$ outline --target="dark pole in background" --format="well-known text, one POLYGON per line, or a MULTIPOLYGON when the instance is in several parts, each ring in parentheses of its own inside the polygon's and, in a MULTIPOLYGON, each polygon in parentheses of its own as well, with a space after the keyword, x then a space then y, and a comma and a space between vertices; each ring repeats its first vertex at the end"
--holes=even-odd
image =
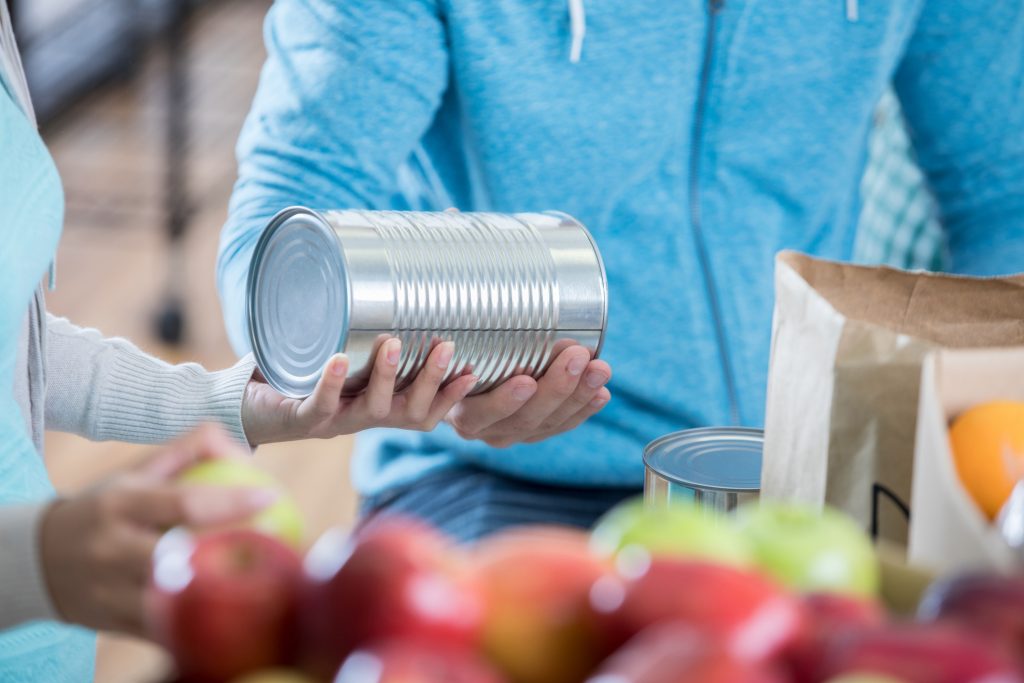
POLYGON ((185 329, 185 317, 183 308, 184 256, 183 242, 192 211, 189 200, 187 171, 188 153, 188 64, 186 26, 189 13, 189 0, 170 0, 171 15, 164 30, 164 40, 167 57, 166 147, 165 206, 168 263, 167 282, 163 301, 156 317, 156 333, 163 342, 176 345, 183 340, 185 329))

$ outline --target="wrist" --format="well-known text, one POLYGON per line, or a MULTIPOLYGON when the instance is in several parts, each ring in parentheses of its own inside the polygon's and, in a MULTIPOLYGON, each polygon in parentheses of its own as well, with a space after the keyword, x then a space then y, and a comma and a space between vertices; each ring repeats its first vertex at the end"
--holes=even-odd
POLYGON ((256 379, 251 379, 245 387, 241 407, 241 424, 244 438, 251 449, 263 444, 295 440, 305 436, 297 429, 293 411, 283 404, 283 398, 265 383, 256 379))
POLYGON ((240 415, 243 435, 251 449, 267 442, 262 423, 254 406, 256 399, 256 380, 249 380, 244 389, 240 415))

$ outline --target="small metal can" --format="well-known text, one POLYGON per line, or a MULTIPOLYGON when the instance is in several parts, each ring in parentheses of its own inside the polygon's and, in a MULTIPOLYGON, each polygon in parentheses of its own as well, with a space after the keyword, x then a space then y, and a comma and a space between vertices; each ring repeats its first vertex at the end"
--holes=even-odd
POLYGON ((763 444, 763 430, 734 427, 712 427, 686 430, 668 434, 648 444, 643 453, 646 470, 644 492, 645 501, 648 506, 655 507, 679 500, 693 501, 705 509, 716 513, 729 512, 744 502, 757 499, 760 487, 763 444))
POLYGON ((399 391, 413 382, 434 344, 453 340, 456 351, 444 381, 472 372, 479 380, 472 393, 480 393, 519 373, 539 377, 561 350, 576 343, 599 355, 607 320, 607 280, 596 243, 582 224, 564 213, 492 213, 361 211, 352 210, 319 212, 304 208, 289 208, 272 219, 256 246, 247 283, 248 332, 259 368, 268 382, 285 396, 302 397, 311 394, 326 361, 333 353, 345 352, 351 365, 344 392, 350 396, 365 389, 381 341, 394 336, 403 342, 395 390, 399 391))

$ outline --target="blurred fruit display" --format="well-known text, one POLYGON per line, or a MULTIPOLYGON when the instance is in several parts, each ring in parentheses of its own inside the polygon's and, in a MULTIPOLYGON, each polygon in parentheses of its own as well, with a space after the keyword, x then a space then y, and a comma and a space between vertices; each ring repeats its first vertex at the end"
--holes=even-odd
POLYGON ((923 600, 917 620, 899 622, 886 613, 877 598, 878 568, 870 541, 841 512, 774 503, 743 509, 733 518, 712 518, 696 507, 649 510, 633 500, 605 515, 592 534, 563 528, 527 527, 501 532, 469 548, 459 546, 421 522, 398 518, 377 519, 352 533, 332 529, 302 557, 285 542, 256 530, 172 530, 157 549, 148 604, 153 637, 171 652, 182 680, 212 683, 1024 683, 1024 577, 967 576, 935 584, 923 600))

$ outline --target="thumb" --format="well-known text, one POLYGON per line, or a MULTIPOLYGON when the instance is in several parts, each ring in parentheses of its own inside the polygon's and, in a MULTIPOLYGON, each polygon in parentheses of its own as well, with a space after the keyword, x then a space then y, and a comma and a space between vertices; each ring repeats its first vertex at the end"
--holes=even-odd
POLYGON ((164 530, 177 526, 208 527, 246 520, 275 502, 279 495, 275 490, 266 488, 230 487, 197 485, 193 486, 162 485, 154 488, 142 488, 128 491, 124 503, 125 514, 138 524, 164 530))
POLYGON ((343 354, 334 354, 326 364, 312 394, 303 401, 299 408, 300 415, 318 418, 329 418, 337 412, 341 404, 341 394, 346 378, 349 365, 348 358, 343 354))
POLYGON ((245 457, 245 453, 242 449, 223 428, 217 425, 207 424, 199 427, 169 444, 161 451, 138 466, 137 472, 143 480, 154 482, 167 481, 193 464, 202 460, 223 457, 245 457))

